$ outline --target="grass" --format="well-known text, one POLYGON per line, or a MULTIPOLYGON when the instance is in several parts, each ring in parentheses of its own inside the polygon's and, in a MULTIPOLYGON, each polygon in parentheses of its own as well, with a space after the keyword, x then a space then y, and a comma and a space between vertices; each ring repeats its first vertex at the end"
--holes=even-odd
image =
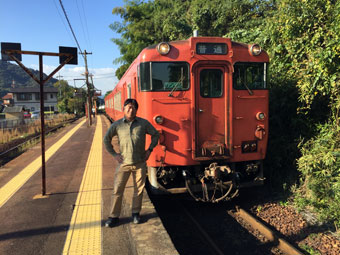
POLYGON ((320 252, 307 245, 303 244, 304 245, 299 245, 300 248, 305 251, 309 253, 307 254, 314 255, 321 255, 320 252))
MULTIPOLYGON (((39 134, 41 131, 41 123, 40 119, 37 119, 37 120, 33 122, 26 125, 23 125, 12 129, 8 129, 4 130, 0 129, 0 144, 4 144, 8 143, 17 139, 24 138, 30 135, 39 134)), ((74 118, 74 114, 58 114, 52 119, 45 119, 45 127, 48 128, 52 128, 67 120, 74 118)))
MULTIPOLYGON (((5 130, 7 131, 0 130, 0 152, 1 150, 1 145, 10 142, 15 142, 15 141, 32 135, 36 135, 40 134, 41 126, 40 127, 41 120, 36 120, 36 121, 27 125, 16 128, 12 130, 5 130), (2 142, 6 140, 8 142, 2 142)), ((30 148, 40 142, 40 136, 39 139, 28 140, 14 150, 7 153, 5 157, 0 158, 0 167, 18 156, 24 152, 29 148, 30 148)), ((59 114, 55 119, 45 120, 46 128, 52 128, 62 123, 67 120, 74 118, 74 115, 70 114, 59 114)))

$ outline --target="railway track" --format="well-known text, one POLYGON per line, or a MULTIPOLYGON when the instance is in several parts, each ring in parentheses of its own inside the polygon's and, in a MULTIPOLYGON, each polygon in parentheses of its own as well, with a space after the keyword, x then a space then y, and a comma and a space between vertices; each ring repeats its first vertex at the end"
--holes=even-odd
POLYGON ((261 222, 260 220, 243 209, 237 206, 235 211, 230 210, 229 209, 228 214, 235 218, 238 222, 241 220, 244 222, 240 223, 242 225, 245 223, 249 225, 252 229, 252 230, 257 231, 263 236, 270 242, 273 243, 273 248, 280 250, 283 254, 292 255, 290 254, 299 255, 303 255, 303 253, 288 242, 284 239, 278 236, 275 231, 274 231, 261 222))
MULTIPOLYGON (((39 135, 33 135, 26 137, 28 138, 18 144, 17 144, 0 153, 0 160, 0 166, 8 162, 13 159, 21 153, 18 153, 19 149, 31 142, 36 141, 39 139, 40 139, 41 134, 37 134, 39 135)), ((75 121, 79 118, 74 118, 63 122, 56 126, 47 130, 46 130, 45 134, 48 134, 53 132, 57 130, 67 124, 75 121)))
POLYGON ((239 207, 231 203, 210 204, 210 205, 195 202, 183 197, 169 197, 157 198, 150 196, 155 205, 156 209, 176 248, 180 254, 248 254, 284 254, 295 255, 304 254, 275 233, 274 231, 263 224, 258 219, 239 207))

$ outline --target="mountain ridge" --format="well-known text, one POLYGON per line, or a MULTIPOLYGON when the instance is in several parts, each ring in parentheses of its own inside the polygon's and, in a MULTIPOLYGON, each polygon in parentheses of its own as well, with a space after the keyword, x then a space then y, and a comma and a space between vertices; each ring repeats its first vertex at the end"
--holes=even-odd
MULTIPOLYGON (((11 89, 12 81, 15 81, 15 86, 16 88, 27 87, 39 87, 39 84, 28 75, 21 67, 16 64, 13 64, 9 62, 0 60, 0 98, 7 94, 11 89)), ((43 86, 52 87, 53 87, 53 84, 58 81, 57 79, 53 78, 52 78, 43 86)), ((37 77, 39 77, 39 71, 31 68, 27 68, 37 77)), ((47 76, 44 72, 44 78, 48 77, 47 76)))

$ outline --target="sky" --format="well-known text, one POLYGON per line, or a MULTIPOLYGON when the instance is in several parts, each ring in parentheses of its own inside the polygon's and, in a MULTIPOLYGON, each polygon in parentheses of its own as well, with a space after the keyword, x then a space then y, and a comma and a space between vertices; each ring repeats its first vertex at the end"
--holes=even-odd
MULTIPOLYGON (((89 72, 93 75, 94 86, 104 94, 108 91, 112 90, 119 80, 115 77, 115 72, 119 65, 113 63, 114 59, 120 57, 119 48, 110 40, 113 38, 119 38, 121 36, 110 29, 109 25, 116 21, 121 22, 120 16, 112 14, 112 9, 120 6, 124 6, 124 0, 61 0, 78 42, 81 50, 93 53, 87 56, 89 72)), ((59 53, 59 46, 74 47, 78 46, 72 34, 60 4, 60 0, 0 0, 0 42, 6 42, 21 43, 21 50, 26 51, 52 52, 59 53)), ((84 85, 86 81, 80 80, 73 80, 85 78, 84 74, 85 68, 84 60, 82 56, 78 54, 78 65, 65 65, 54 77, 54 78, 67 80, 70 86, 80 87, 84 85)), ((59 64, 59 57, 55 57, 43 56, 43 72, 49 75, 59 64)), ((22 55, 22 62, 27 68, 39 69, 39 57, 35 55, 22 55)))

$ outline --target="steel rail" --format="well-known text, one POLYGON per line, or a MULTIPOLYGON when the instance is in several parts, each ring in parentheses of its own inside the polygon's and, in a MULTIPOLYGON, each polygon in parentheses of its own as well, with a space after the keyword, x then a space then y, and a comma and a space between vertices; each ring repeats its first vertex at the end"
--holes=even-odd
POLYGON ((206 241, 211 247, 215 252, 215 254, 223 255, 224 254, 218 247, 213 240, 200 225, 193 217, 185 208, 183 205, 181 205, 183 209, 184 212, 196 227, 203 236, 205 238, 204 241, 206 241))
POLYGON ((258 220, 253 216, 241 208, 237 207, 236 208, 236 212, 234 212, 228 211, 229 214, 233 216, 237 216, 241 218, 246 222, 253 228, 257 230, 271 242, 278 245, 275 247, 281 250, 284 254, 291 255, 302 255, 304 254, 292 245, 283 239, 279 237, 270 229, 258 220))

